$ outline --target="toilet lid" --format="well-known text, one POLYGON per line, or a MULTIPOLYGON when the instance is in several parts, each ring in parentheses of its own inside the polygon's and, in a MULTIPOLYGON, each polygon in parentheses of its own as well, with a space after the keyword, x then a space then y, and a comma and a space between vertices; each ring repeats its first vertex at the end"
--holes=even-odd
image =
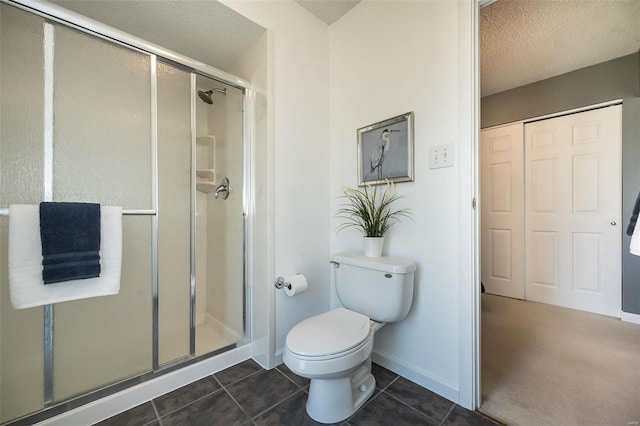
POLYGON ((362 314, 342 308, 337 309, 306 319, 294 327, 287 335, 286 344, 289 350, 294 353, 305 356, 324 356, 344 352, 358 345, 368 337, 370 330, 370 319, 362 314))

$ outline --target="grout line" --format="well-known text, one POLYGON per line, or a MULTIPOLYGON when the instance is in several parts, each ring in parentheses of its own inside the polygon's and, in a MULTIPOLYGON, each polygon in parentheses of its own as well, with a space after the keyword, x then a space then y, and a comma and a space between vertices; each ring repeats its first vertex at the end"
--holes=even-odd
MULTIPOLYGON (((412 406, 406 402, 393 395, 386 392, 384 392, 384 394, 406 406, 412 410, 420 414, 430 420, 438 424, 442 424, 440 423, 446 418, 446 414, 441 421, 439 421, 431 416, 412 406)), ((447 416, 451 410, 451 408, 447 411, 447 416)), ((452 407, 456 405, 452 403, 452 407)))
POLYGON ((385 390, 393 384, 400 376, 396 376, 388 385, 383 388, 376 388, 380 391, 377 394, 375 393, 376 389, 374 389, 374 392, 371 397, 360 406, 353 414, 342 422, 346 422, 351 419, 355 416, 366 406, 374 401, 378 396, 384 392, 386 394, 385 390))
POLYGON ((448 417, 451 413, 455 407, 457 405, 454 403, 452 403, 452 405, 448 411, 439 424, 441 425, 445 423, 444 422, 448 417))
MULTIPOLYGON (((304 390, 304 387, 295 382, 294 380, 282 371, 277 368, 279 367, 275 367, 276 370, 300 389, 304 390)), ((294 374, 293 372, 292 374, 294 374)))
POLYGON ((252 419, 254 419, 258 417, 276 407, 294 396, 303 391, 302 389, 299 389, 289 396, 282 400, 267 408, 255 415, 252 419))
POLYGON ((153 399, 150 400, 150 401, 155 414, 160 426, 164 425, 163 424, 163 423, 160 416, 156 406, 153 399))
POLYGON ((261 369, 249 374, 248 375, 244 377, 234 381, 226 385, 222 385, 222 384, 218 379, 218 381, 221 385, 222 386, 226 388, 227 387, 235 384, 250 377, 259 373, 263 371, 268 371, 261 368, 261 369))
POLYGON ((275 370, 280 374, 293 383, 298 389, 290 395, 280 400, 271 406, 261 411, 254 416, 250 416, 239 403, 231 394, 228 390, 227 387, 246 379, 254 375, 264 371, 272 371, 268 370, 261 369, 249 375, 226 386, 223 386, 223 388, 227 393, 247 416, 253 421, 258 417, 264 413, 274 408, 278 405, 290 398, 294 395, 301 391, 305 390, 299 386, 285 374, 276 368, 272 369, 275 370))
POLYGON ((193 404, 202 400, 219 392, 224 389, 217 389, 213 391, 199 397, 173 410, 166 413, 161 416, 158 416, 159 418, 160 419, 176 412, 193 404))
POLYGON ((222 390, 224 387, 220 381, 216 376, 215 378, 215 374, 212 374, 211 376, 221 388, 222 390))
POLYGON ((383 388, 379 388, 381 391, 382 392, 389 388, 390 386, 398 380, 400 376, 396 376, 388 385, 383 388))
POLYGON ((250 416, 237 400, 236 400, 226 388, 223 388, 224 391, 232 400, 238 407, 241 411, 243 413, 249 418, 251 424, 255 424, 253 420, 252 416, 250 416))
POLYGON ((381 391, 376 394, 374 388, 374 392, 370 398, 366 401, 351 415, 345 419, 344 418, 343 422, 347 422, 355 417, 362 410, 368 405, 377 399, 379 395, 380 395, 384 392, 381 391))

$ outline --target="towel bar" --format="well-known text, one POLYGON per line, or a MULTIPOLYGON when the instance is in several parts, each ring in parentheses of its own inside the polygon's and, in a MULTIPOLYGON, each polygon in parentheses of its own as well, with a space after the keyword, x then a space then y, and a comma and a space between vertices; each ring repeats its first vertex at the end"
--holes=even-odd
MULTIPOLYGON (((149 210, 123 210, 122 213, 124 215, 156 215, 156 211, 151 209, 149 210)), ((7 208, 3 208, 5 209, 0 209, 0 216, 8 216, 9 214, 9 209, 7 208)))

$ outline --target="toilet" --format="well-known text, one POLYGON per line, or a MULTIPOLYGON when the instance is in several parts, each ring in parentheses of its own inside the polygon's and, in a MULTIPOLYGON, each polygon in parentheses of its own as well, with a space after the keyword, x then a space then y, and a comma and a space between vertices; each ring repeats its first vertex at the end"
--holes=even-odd
POLYGON ((371 396, 375 388, 375 380, 371 372, 371 355, 375 332, 388 322, 396 322, 405 318, 411 306, 413 295, 415 263, 406 259, 387 257, 373 258, 354 253, 337 253, 332 256, 336 291, 344 307, 311 317, 294 326, 287 335, 284 353, 284 362, 291 371, 298 375, 311 379, 306 409, 310 417, 319 423, 334 423, 347 419, 371 396))

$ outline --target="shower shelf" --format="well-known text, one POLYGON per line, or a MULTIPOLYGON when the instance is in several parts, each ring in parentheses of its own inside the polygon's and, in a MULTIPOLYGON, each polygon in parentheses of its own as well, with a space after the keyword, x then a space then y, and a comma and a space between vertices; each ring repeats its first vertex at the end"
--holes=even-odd
POLYGON ((196 174, 197 178, 196 187, 197 191, 204 193, 209 193, 215 189, 215 171, 214 167, 215 163, 215 157, 216 141, 215 137, 211 135, 196 137, 197 150, 196 148, 197 163, 196 174))
POLYGON ((196 139, 196 143, 200 145, 204 145, 213 144, 215 143, 215 136, 208 135, 208 136, 197 137, 196 139))
POLYGON ((214 181, 215 171, 214 169, 197 169, 196 172, 197 176, 205 179, 212 182, 214 181))
POLYGON ((212 191, 216 185, 212 182, 196 182, 196 190, 204 193, 208 193, 212 191))

